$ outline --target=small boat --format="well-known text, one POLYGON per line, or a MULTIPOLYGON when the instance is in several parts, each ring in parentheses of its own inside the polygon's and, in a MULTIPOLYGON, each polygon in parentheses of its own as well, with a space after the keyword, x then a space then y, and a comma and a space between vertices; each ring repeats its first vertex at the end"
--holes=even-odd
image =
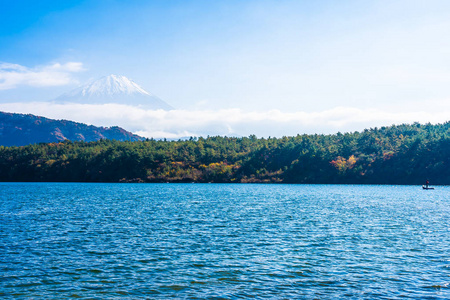
POLYGON ((433 187, 429 187, 424 185, 421 187, 425 190, 434 190, 434 188, 433 187))

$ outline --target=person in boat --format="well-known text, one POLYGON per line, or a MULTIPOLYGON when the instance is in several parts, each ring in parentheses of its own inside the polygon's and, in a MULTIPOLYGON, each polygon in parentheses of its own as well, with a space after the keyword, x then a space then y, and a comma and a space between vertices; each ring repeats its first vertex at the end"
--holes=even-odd
POLYGON ((429 186, 429 181, 427 178, 425 185, 426 188, 430 187, 429 186))

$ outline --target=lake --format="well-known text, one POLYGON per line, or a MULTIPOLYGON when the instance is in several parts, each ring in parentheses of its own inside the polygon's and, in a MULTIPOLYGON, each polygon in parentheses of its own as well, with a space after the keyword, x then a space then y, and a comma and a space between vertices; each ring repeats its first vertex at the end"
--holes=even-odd
POLYGON ((450 187, 438 187, 432 191, 423 191, 420 186, 216 184, 107 184, 85 183, 0 183, 0 298, 60 299, 69 298, 109 299, 113 298, 134 299, 238 299, 247 298, 270 299, 450 299, 450 187))

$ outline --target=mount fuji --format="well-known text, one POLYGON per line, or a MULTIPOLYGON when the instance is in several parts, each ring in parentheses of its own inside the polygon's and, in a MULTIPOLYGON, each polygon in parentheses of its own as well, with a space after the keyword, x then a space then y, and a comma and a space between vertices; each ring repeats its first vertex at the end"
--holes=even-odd
POLYGON ((174 108, 156 96, 146 91, 140 86, 131 80, 124 76, 116 75, 109 75, 87 84, 79 87, 67 93, 63 94, 55 99, 56 102, 66 102, 88 104, 103 104, 110 103, 131 105, 135 105, 147 109, 154 109, 171 110, 174 108))

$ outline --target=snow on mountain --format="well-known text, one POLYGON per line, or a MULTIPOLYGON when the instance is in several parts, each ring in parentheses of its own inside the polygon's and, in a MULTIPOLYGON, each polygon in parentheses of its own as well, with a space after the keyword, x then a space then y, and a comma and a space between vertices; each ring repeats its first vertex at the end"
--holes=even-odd
POLYGON ((128 95, 135 94, 151 95, 147 92, 137 84, 124 76, 116 75, 110 75, 101 78, 93 82, 86 84, 66 94, 69 96, 76 96, 81 95, 85 97, 106 96, 104 95, 113 96, 119 94, 123 94, 128 95))
POLYGON ((124 76, 116 75, 109 75, 87 84, 79 87, 69 92, 62 95, 55 99, 56 102, 65 102, 89 104, 101 104, 110 103, 134 105, 149 109, 157 109, 170 110, 174 108, 156 96, 146 91, 136 83, 124 76))

